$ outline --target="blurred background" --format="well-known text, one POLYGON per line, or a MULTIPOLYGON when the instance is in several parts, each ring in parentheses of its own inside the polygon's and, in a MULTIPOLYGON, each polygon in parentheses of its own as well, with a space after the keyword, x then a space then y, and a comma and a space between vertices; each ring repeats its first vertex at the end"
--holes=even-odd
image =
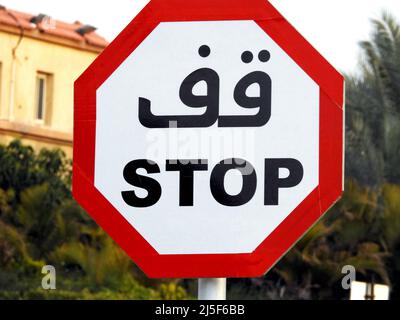
MULTIPOLYGON (((121 0, 112 6, 109 2, 72 0, 62 3, 49 0, 0 0, 0 299, 192 299, 196 297, 197 282, 193 280, 149 280, 118 247, 73 200, 71 194, 71 173, 73 110, 73 82, 131 20, 148 1, 121 0), (42 267, 53 264, 57 272, 57 290, 43 290, 42 285, 42 267)), ((306 38, 337 68, 346 76, 346 188, 342 200, 262 279, 228 279, 228 299, 349 299, 350 291, 343 284, 345 266, 354 267, 356 280, 366 284, 381 284, 390 289, 390 299, 400 299, 400 20, 400 4, 398 0, 336 1, 331 2, 312 0, 276 0, 271 1, 306 38)))

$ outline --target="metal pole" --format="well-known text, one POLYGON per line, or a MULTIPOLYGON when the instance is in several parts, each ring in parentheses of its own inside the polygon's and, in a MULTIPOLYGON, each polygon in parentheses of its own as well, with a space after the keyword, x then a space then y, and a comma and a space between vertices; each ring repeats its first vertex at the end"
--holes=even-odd
POLYGON ((203 279, 199 279, 198 284, 198 299, 201 300, 226 300, 226 278, 205 278, 203 279))

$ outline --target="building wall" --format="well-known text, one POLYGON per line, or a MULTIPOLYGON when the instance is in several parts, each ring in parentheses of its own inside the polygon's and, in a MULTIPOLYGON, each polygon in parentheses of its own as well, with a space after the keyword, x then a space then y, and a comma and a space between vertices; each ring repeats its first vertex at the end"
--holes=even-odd
POLYGON ((0 31, 0 143, 5 143, 14 137, 22 138, 28 143, 38 148, 45 146, 50 147, 61 147, 70 156, 72 152, 73 106, 73 84, 76 79, 89 65, 96 58, 97 53, 26 37, 24 37, 16 52, 16 59, 13 59, 12 49, 18 44, 19 35, 0 31), (37 88, 37 72, 51 75, 53 85, 47 90, 51 90, 51 107, 50 116, 47 123, 39 123, 35 120, 37 88), (15 68, 15 82, 14 101, 12 97, 12 88, 13 68, 15 68))

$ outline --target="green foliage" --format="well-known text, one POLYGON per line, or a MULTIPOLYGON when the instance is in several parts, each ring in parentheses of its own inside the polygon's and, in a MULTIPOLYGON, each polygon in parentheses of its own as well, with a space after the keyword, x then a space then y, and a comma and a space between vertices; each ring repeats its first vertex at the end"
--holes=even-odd
POLYGON ((171 282, 169 283, 164 283, 160 285, 158 299, 165 300, 186 300, 189 298, 186 292, 182 287, 175 283, 171 282))
POLYGON ((400 245, 400 185, 385 185, 383 189, 383 193, 384 201, 385 205, 383 211, 384 218, 382 222, 383 226, 384 233, 383 233, 385 244, 387 248, 395 248, 400 245))
POLYGON ((42 264, 38 261, 34 261, 28 254, 28 250, 23 237, 15 228, 4 223, 0 219, 0 266, 2 266, 3 270, 14 270, 32 272, 32 269, 37 268, 42 264))
POLYGON ((71 164, 62 151, 42 149, 39 153, 35 153, 32 148, 23 145, 18 141, 13 141, 7 146, 0 146, 0 299, 185 299, 189 297, 185 290, 175 283, 154 282, 149 284, 143 281, 143 277, 126 254, 107 236, 72 198, 70 190, 71 182, 71 164), (41 268, 47 264, 55 265, 57 272, 57 289, 48 291, 41 288, 41 268))
POLYGON ((66 159, 65 155, 62 151, 57 149, 53 150, 49 150, 45 149, 41 150, 39 154, 35 154, 33 147, 25 146, 18 140, 14 140, 8 146, 0 146, 0 188, 4 190, 13 189, 17 195, 23 190, 29 187, 47 182, 59 193, 59 199, 69 194, 71 175, 71 161, 66 159))

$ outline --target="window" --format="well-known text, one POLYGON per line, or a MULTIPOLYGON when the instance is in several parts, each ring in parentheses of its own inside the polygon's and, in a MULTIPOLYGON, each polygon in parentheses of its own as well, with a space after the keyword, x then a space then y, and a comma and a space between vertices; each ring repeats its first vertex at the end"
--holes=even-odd
POLYGON ((35 117, 35 121, 41 124, 49 125, 50 123, 51 112, 52 102, 52 75, 43 73, 38 73, 36 80, 36 98, 35 117))

